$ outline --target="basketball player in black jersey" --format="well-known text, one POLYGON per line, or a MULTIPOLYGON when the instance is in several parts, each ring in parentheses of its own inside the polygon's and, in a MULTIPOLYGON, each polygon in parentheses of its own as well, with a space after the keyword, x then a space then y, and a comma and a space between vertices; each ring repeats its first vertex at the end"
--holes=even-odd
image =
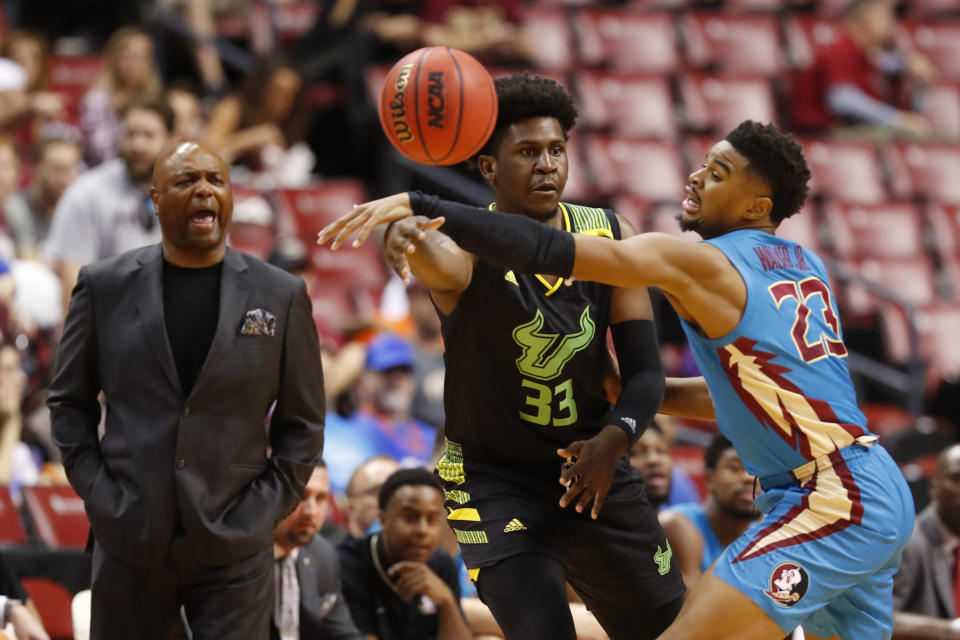
MULTIPOLYGON (((613 640, 654 638, 674 619, 681 606, 684 588, 676 563, 640 480, 625 456, 659 407, 665 383, 647 290, 624 289, 548 276, 528 276, 490 265, 461 249, 445 235, 402 220, 388 228, 385 243, 388 261, 406 266, 429 289, 441 319, 446 348, 446 452, 437 467, 444 486, 448 518, 480 595, 509 639, 574 640, 575 634, 563 581, 568 580, 613 640), (611 327, 623 388, 613 407, 604 393, 604 373, 611 368, 605 337, 611 327)), ((544 224, 579 233, 619 238, 635 234, 630 224, 610 211, 560 203, 568 168, 566 141, 578 113, 568 92, 554 81, 522 75, 496 81, 500 116, 490 141, 474 160, 495 191, 496 209, 519 212, 544 224)))

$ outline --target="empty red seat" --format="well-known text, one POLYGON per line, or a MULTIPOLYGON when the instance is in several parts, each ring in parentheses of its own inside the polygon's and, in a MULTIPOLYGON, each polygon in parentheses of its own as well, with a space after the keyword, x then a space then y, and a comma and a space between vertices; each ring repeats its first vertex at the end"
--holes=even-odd
POLYGON ((33 486, 23 488, 23 498, 35 526, 37 535, 51 548, 66 548, 83 549, 86 545, 89 532, 89 524, 82 500, 71 487, 49 487, 33 486))
POLYGON ((805 142, 805 155, 812 174, 811 189, 812 193, 841 200, 865 203, 876 203, 886 200, 886 192, 875 148, 872 144, 864 142, 849 142, 818 140, 805 142))
POLYGON ((957 17, 960 16, 960 5, 954 0, 912 0, 905 5, 909 16, 917 18, 957 17))
MULTIPOLYGON (((881 286, 910 303, 919 307, 931 304, 937 300, 938 294, 935 271, 931 262, 925 255, 906 258, 865 258, 851 262, 851 266, 864 277, 881 286)), ((860 286, 848 287, 846 304, 841 306, 841 310, 847 313, 862 316, 873 313, 884 304, 882 300, 860 286)))
POLYGON ((763 77, 730 77, 699 73, 683 75, 680 82, 682 99, 685 106, 686 122, 687 126, 695 130, 711 130, 721 137, 748 118, 761 122, 776 122, 776 109, 773 93, 769 80, 763 77))
POLYGON ((76 56, 50 55, 49 66, 50 88, 78 87, 85 90, 93 86, 99 77, 103 67, 103 59, 100 55, 88 56, 76 56))
POLYGON ((73 596, 63 585, 46 578, 29 576, 21 578, 22 585, 39 613, 44 629, 52 640, 74 640, 74 631, 71 611, 73 596))
POLYGON ((637 11, 628 9, 607 9, 585 8, 577 11, 573 19, 574 28, 577 36, 579 61, 588 66, 611 66, 621 71, 664 73, 675 71, 679 65, 675 29, 671 15, 667 13, 637 11))
POLYGON ((928 205, 926 212, 932 228, 935 246, 943 259, 960 258, 960 204, 950 204, 935 202, 928 205))
POLYGON ((960 203, 960 182, 957 178, 960 173, 960 145, 937 143, 901 143, 891 145, 888 154, 893 191, 899 197, 926 197, 943 202, 960 203))
POLYGON ((938 83, 927 88, 924 93, 924 113, 928 118, 939 135, 955 139, 960 138, 960 83, 938 83))
POLYGON ((574 130, 567 143, 568 173, 567 182, 562 195, 563 201, 574 202, 592 201, 597 195, 597 189, 592 178, 592 172, 587 159, 583 154, 581 140, 589 140, 574 130))
POLYGON ((684 39, 687 61, 695 67, 712 70, 718 69, 728 73, 756 73, 770 75, 780 73, 785 67, 776 19, 769 15, 736 15, 712 13, 686 13, 681 20, 681 28, 684 39))
POLYGON ((631 75, 592 71, 585 71, 575 75, 578 103, 584 126, 611 130, 620 135, 640 137, 673 137, 676 133, 675 111, 669 81, 666 76, 631 75))
POLYGON ((646 216, 652 205, 648 200, 634 195, 626 194, 617 196, 613 200, 613 208, 616 213, 630 222, 638 232, 644 232, 646 224, 645 225, 646 216))
POLYGON ((0 485, 0 545, 14 545, 26 543, 26 537, 15 504, 14 504, 8 487, 4 485, 0 485))
POLYGON ((684 175, 683 164, 676 144, 661 141, 628 139, 596 135, 590 137, 583 151, 588 158, 599 187, 605 193, 629 193, 652 200, 680 201, 683 197, 684 175))
POLYGON ((909 45, 914 49, 927 56, 936 68, 941 79, 960 81, 960 23, 953 21, 943 22, 907 22, 903 24, 902 34, 909 39, 909 45))
POLYGON ((814 208, 808 204, 797 213, 781 222, 776 231, 776 235, 796 242, 806 248, 819 254, 822 250, 817 221, 814 208))
POLYGON ((307 242, 315 241, 317 233, 326 225, 348 212, 354 205, 367 201, 366 192, 361 182, 353 180, 339 180, 302 188, 279 189, 276 193, 278 203, 281 208, 281 215, 286 215, 292 222, 297 233, 307 242))
POLYGON ((839 22, 835 19, 820 16, 792 15, 785 21, 784 31, 787 55, 793 68, 806 69, 813 65, 817 50, 830 44, 837 37, 838 31, 841 27, 839 22))
POLYGON ((524 14, 523 22, 528 41, 535 44, 529 48, 532 61, 539 69, 565 71, 573 65, 573 48, 571 38, 571 32, 566 12, 559 8, 538 6, 527 8, 524 14))
POLYGON ((891 258, 909 258, 920 254, 924 251, 922 214, 914 204, 906 202, 887 202, 879 204, 855 204, 829 201, 823 209, 824 219, 830 234, 834 251, 838 256, 845 257, 849 256, 891 258))

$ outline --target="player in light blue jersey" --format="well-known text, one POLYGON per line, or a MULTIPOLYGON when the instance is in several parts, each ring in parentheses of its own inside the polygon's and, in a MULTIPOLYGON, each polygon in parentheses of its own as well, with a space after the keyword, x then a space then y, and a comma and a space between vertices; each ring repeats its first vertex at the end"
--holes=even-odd
MULTIPOLYGON (((516 216, 493 213, 417 193, 399 194, 357 207, 320 234, 319 242, 333 238, 335 248, 356 231, 359 243, 378 225, 417 214, 421 229, 438 228, 466 250, 495 264, 521 272, 551 274, 627 287, 659 286, 684 321, 703 379, 669 381, 663 411, 698 418, 716 418, 722 432, 732 441, 747 470, 758 477, 764 491, 756 502, 764 517, 725 550, 713 571, 701 576, 676 621, 660 636, 661 640, 778 640, 801 623, 809 639, 886 640, 892 631, 892 579, 915 520, 912 499, 899 469, 867 428, 851 383, 835 303, 821 259, 803 247, 774 235, 779 223, 802 208, 810 175, 800 145, 774 127, 746 121, 710 149, 703 166, 690 175, 680 226, 698 232, 706 241, 694 244, 665 234, 641 234, 622 241, 566 233, 516 216)), ((573 492, 592 489, 580 478, 562 477, 573 492)))

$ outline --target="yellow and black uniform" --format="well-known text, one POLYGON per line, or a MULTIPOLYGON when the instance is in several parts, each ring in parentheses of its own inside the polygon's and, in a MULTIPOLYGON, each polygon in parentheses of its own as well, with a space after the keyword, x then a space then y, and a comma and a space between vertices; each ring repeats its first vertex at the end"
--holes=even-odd
MULTIPOLYGON (((557 504, 565 489, 558 483, 562 461, 556 449, 593 437, 607 424, 611 409, 603 388, 612 286, 560 278, 553 284, 543 277, 520 274, 479 260, 470 284, 453 311, 441 319, 446 348, 446 451, 436 468, 444 486, 449 523, 457 536, 465 564, 484 595, 483 570, 518 554, 545 553, 565 564, 567 579, 592 610, 630 611, 632 618, 680 601, 683 585, 655 512, 646 498, 642 482, 624 457, 620 462, 598 520, 557 504)), ((613 211, 561 203, 563 223, 569 232, 620 238, 620 227, 613 211)))

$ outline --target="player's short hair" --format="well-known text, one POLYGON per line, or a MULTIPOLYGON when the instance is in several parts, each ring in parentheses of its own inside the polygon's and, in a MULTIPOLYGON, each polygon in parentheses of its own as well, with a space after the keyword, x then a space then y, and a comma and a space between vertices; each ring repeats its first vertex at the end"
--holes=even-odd
POLYGON ((748 160, 747 170, 760 177, 770 187, 772 204, 770 217, 775 226, 801 209, 807 196, 811 174, 803 154, 802 146, 791 136, 781 132, 771 124, 763 124, 747 119, 729 133, 725 139, 748 160))
POLYGON ((733 448, 732 444, 723 434, 718 432, 714 436, 706 448, 704 459, 705 468, 709 470, 715 470, 718 462, 722 454, 728 449, 733 448))
POLYGON ((390 500, 397 490, 405 486, 427 486, 437 490, 442 496, 442 491, 433 473, 423 468, 418 467, 399 469, 387 478, 380 489, 378 499, 379 509, 385 510, 390 500))
POLYGON ((493 155, 499 147, 506 131, 512 124, 533 118, 548 117, 557 118, 565 137, 574 126, 578 115, 572 96, 565 88, 553 80, 524 73, 496 79, 495 85, 498 102, 498 119, 491 137, 478 154, 493 155))

